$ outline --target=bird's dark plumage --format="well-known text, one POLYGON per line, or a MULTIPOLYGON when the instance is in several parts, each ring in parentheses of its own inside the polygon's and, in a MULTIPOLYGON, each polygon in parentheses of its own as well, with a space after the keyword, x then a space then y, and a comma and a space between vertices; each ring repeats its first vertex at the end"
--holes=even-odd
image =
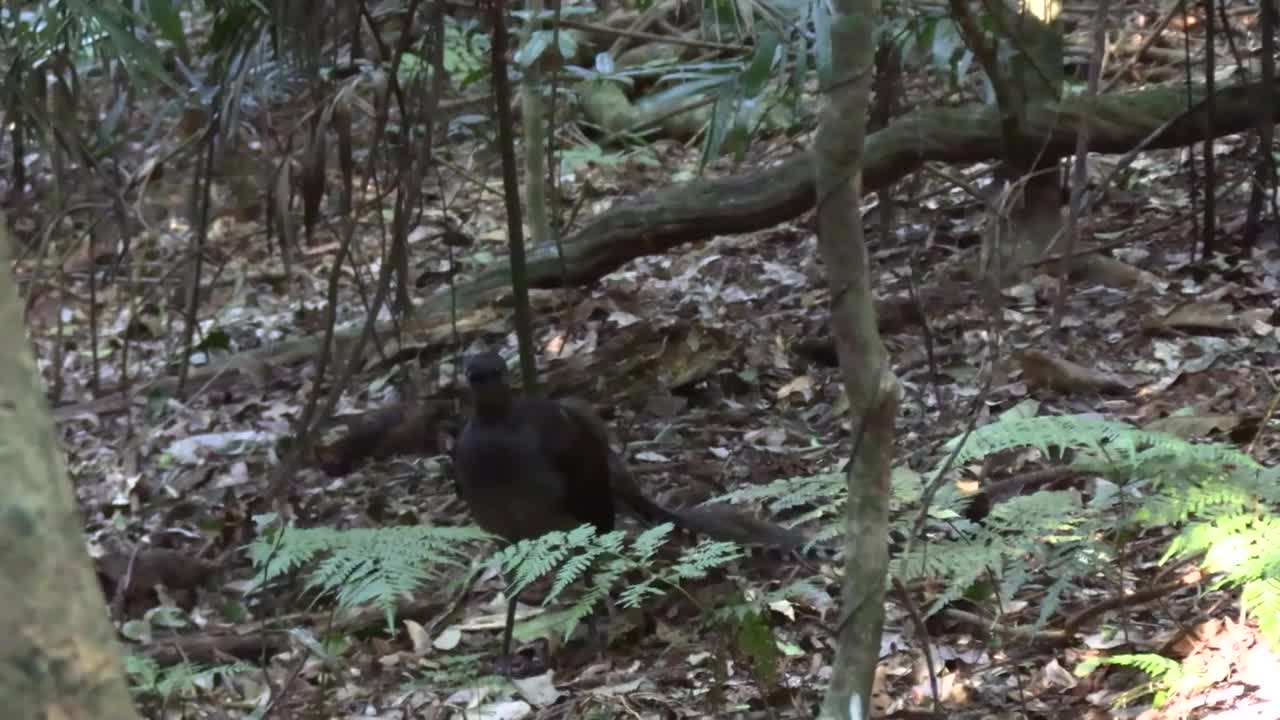
MULTIPOLYGON (((454 452, 459 492, 479 527, 513 542, 590 523, 602 534, 614 529, 615 513, 609 473, 612 452, 601 424, 553 400, 513 396, 507 381, 507 365, 496 353, 486 352, 469 358, 464 368, 473 395, 474 413, 461 432, 454 452)), ((511 672, 510 646, 517 598, 510 598, 499 665, 504 675, 511 672)))
MULTIPOLYGON (((514 396, 508 383, 506 363, 494 352, 485 352, 470 357, 463 368, 473 395, 474 412, 458 437, 454 456, 458 491, 479 526, 514 543, 557 530, 569 530, 590 522, 601 534, 615 529, 615 503, 649 523, 668 522, 719 539, 794 548, 806 542, 802 534, 742 515, 723 505, 672 512, 644 496, 619 455, 612 451, 604 423, 589 404, 575 399, 554 400, 514 396)), ((510 671, 510 643, 516 600, 510 599, 500 664, 505 672, 510 671)))
POLYGON ((513 397, 506 378, 506 364, 495 353, 486 353, 471 357, 464 368, 474 396, 475 414, 462 430, 455 449, 459 491, 479 526, 510 541, 536 537, 554 530, 566 530, 591 522, 601 534, 614 528, 614 509, 609 477, 611 451, 607 441, 583 416, 550 399, 513 397))

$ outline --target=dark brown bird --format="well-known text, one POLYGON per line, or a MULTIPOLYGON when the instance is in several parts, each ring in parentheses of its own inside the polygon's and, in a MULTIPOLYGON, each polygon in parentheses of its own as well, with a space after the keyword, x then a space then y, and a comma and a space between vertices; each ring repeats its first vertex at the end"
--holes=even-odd
MULTIPOLYGON (((802 534, 735 512, 726 507, 706 507, 672 512, 643 495, 620 457, 611 449, 603 422, 587 403, 574 399, 554 400, 532 397, 514 397, 508 384, 506 363, 494 352, 485 352, 470 357, 463 367, 473 395, 474 413, 459 435, 455 450, 458 492, 480 527, 511 542, 591 523, 601 535, 614 530, 616 507, 628 510, 649 523, 669 521, 680 527, 718 539, 788 548, 800 547, 807 540, 802 534)), ((516 598, 510 598, 499 665, 504 673, 510 672, 510 649, 516 598)))

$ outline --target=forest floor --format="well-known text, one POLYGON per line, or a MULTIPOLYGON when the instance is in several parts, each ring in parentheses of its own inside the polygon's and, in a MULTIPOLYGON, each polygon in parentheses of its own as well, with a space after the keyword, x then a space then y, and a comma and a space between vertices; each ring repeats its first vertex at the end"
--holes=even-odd
MULTIPOLYGON (((1044 413, 1093 413, 1141 424, 1189 410, 1198 434, 1252 442, 1277 391, 1268 370, 1280 366, 1274 319, 1280 256, 1273 232, 1263 246, 1207 263, 1191 261, 1191 218, 1179 172, 1159 183, 1133 182, 1145 192, 1113 197, 1088 224, 1095 237, 1133 239, 1114 254, 1144 271, 1138 285, 1116 288, 1083 279, 1070 283, 1060 334, 1049 330, 1057 280, 1044 274, 1004 292, 1000 349, 993 348, 988 313, 973 297, 926 309, 934 361, 930 365, 919 326, 887 335, 890 354, 906 391, 900 419, 898 463, 923 472, 939 459, 942 440, 961 434, 975 411, 984 419, 1031 401, 1044 413), (1136 380, 1119 392, 1063 392, 1029 383, 1011 357, 1027 348, 1057 355, 1096 370, 1136 380), (1146 324, 1185 304, 1253 321, 1207 334, 1152 332, 1146 324), (1184 222, 1151 234, 1173 211, 1187 214, 1184 222), (993 360, 999 377, 974 408, 993 360)), ((615 399, 606 384, 592 401, 613 407, 612 431, 632 448, 630 459, 647 491, 668 504, 686 504, 742 485, 839 470, 851 449, 838 374, 827 355, 794 351, 826 326, 826 293, 812 233, 799 223, 746 237, 717 238, 668 255, 638 260, 602 279, 596 288, 538 292, 537 335, 544 364, 593 354, 609 337, 639 323, 659 342, 674 337, 722 360, 693 383, 615 399)), ((286 717, 398 717, 405 708, 477 704, 500 717, 586 714, 594 706, 608 716, 724 716, 768 702, 780 716, 808 716, 825 683, 832 657, 831 624, 840 586, 833 567, 816 569, 824 594, 771 614, 775 634, 792 652, 782 659, 775 682, 763 686, 743 661, 714 668, 719 651, 694 613, 673 596, 651 604, 644 629, 609 627, 615 640, 604 660, 563 649, 553 673, 530 680, 513 696, 463 683, 445 688, 420 679, 445 665, 449 654, 400 632, 393 638, 369 632, 326 662, 271 661, 275 687, 289 687, 286 717)), ((270 620, 269 607, 237 595, 253 575, 240 545, 251 537, 280 438, 310 391, 306 362, 291 378, 160 402, 136 416, 131 432, 121 416, 82 416, 62 423, 92 547, 108 557, 122 537, 216 561, 218 581, 202 592, 177 629, 153 616, 144 640, 160 645, 169 633, 235 634, 242 625, 219 608, 229 597, 245 604, 254 621, 270 620)), ((929 627, 947 716, 1109 717, 1114 694, 1142 683, 1140 675, 1102 672, 1076 679, 1069 670, 1084 657, 1119 640, 1101 633, 1064 648, 1038 642, 994 643, 984 629, 941 617, 929 627)), ((1260 669, 1280 670, 1230 596, 1193 586, 1160 600, 1159 613, 1126 607, 1130 648, 1161 649, 1177 638, 1182 656, 1203 655, 1205 667, 1219 670, 1212 684, 1177 702, 1219 707, 1267 687, 1260 669), (1182 639, 1178 622, 1194 624, 1198 640, 1182 639)), ((305 523, 348 528, 408 522, 467 523, 444 457, 375 461, 337 479, 304 467, 291 484, 305 523)), ((878 296, 887 298, 944 282, 958 254, 975 243, 978 224, 952 195, 899 212, 899 238, 889 244, 870 231, 878 296)), ((225 300, 212 324, 234 335, 289 335, 297 312, 321 302, 328 257, 316 254, 296 270, 288 292, 247 286, 225 300)), ((884 711, 925 710, 931 692, 919 642, 902 606, 889 600, 879 705, 884 711)), ((475 653, 496 650, 502 607, 500 577, 485 576, 439 632, 475 653)), ((191 710, 254 702, 263 689, 261 675, 249 673, 189 698, 169 698, 169 706, 191 710)), ((501 206, 493 203, 487 221, 473 215, 473 262, 502 261, 501 206)), ((395 402, 395 384, 364 374, 344 400, 342 412, 395 402)), ((754 560, 740 580, 746 588, 775 584, 796 569, 754 560)), ((958 478, 1005 477, 1038 465, 1030 455, 999 469, 961 468, 958 478)), ((66 397, 84 392, 87 366, 81 354, 66 355, 66 397)), ((1141 587, 1161 573, 1156 546, 1134 563, 1131 587, 1141 587)), ((476 342, 512 351, 515 338, 504 315, 476 342)), ((295 586, 275 612, 313 611, 312 598, 295 586)), ((448 362, 427 369, 432 386, 456 384, 448 362)), ((1274 463, 1276 438, 1263 432, 1254 454, 1274 463)), ((279 263, 260 249, 236 260, 248 268, 279 263)), ((1068 597, 1059 613, 1063 617, 1103 598, 1068 597)), ((627 177, 626 165, 597 172, 596 183, 627 177)), ((440 247, 415 246, 415 259, 430 264, 440 247)), ((1220 217, 1228 243, 1241 210, 1220 217)), ((163 342, 148 345, 160 374, 163 342)), ((1035 613, 1036 599, 1001 620, 1035 613)), ((47 373, 50 344, 40 340, 47 373)))
MULTIPOLYGON (((496 652, 503 606, 502 579, 490 571, 454 598, 432 584, 413 594, 428 609, 389 635, 380 627, 327 639, 332 603, 296 583, 245 596, 254 574, 246 554, 282 447, 314 386, 314 357, 231 383, 197 387, 185 399, 148 397, 128 411, 68 412, 58 423, 80 499, 89 547, 104 574, 118 580, 133 555, 170 548, 195 578, 160 595, 107 592, 114 616, 135 655, 151 654, 177 637, 234 638, 241 644, 201 660, 208 667, 238 657, 255 666, 162 698, 155 691, 140 695, 149 716, 244 717, 270 696, 277 717, 446 717, 443 707, 471 708, 467 717, 811 717, 831 672, 840 571, 828 561, 801 566, 752 556, 733 571, 646 603, 644 612, 614 615, 606 656, 594 657, 576 640, 551 650, 552 670, 505 686, 464 679, 451 660, 496 652), (778 586, 804 572, 815 591, 773 607, 766 618, 782 652, 775 676, 754 671, 723 630, 689 603, 778 586)), ((1068 282, 1059 331, 1050 322, 1060 279, 1044 273, 1003 291, 994 313, 960 277, 973 258, 986 215, 969 196, 928 177, 909 203, 898 204, 887 236, 870 207, 865 215, 877 298, 903 298, 929 290, 925 320, 887 326, 885 341, 904 392, 895 462, 901 472, 925 472, 946 456, 941 443, 1010 410, 1044 415, 1090 413, 1139 425, 1178 417, 1178 433, 1238 444, 1268 466, 1280 461, 1280 443, 1263 422, 1276 398, 1280 348, 1280 237, 1271 223, 1255 248, 1240 246, 1247 182, 1218 201, 1218 255, 1201 262, 1194 253, 1200 213, 1185 153, 1175 150, 1144 153, 1125 188, 1112 188, 1082 227, 1130 272, 1068 282), (1093 374, 1074 381, 1027 351, 1070 360, 1093 374)), ((720 237, 630 262, 589 287, 534 292, 536 337, 543 369, 576 360, 590 376, 583 395, 607 412, 611 430, 648 493, 670 505, 687 505, 735 489, 786 478, 841 471, 852 447, 843 391, 829 346, 826 284, 809 215, 751 235, 720 237), (631 336, 657 363, 628 378, 603 348, 631 336)), ((1158 542, 1137 546, 1117 584, 1065 595, 1038 635, 1003 639, 975 615, 937 613, 926 623, 943 711, 929 711, 933 693, 922 640, 909 614, 928 606, 937 588, 911 587, 912 607, 889 597, 876 708, 893 717, 1172 718, 1280 718, 1279 663, 1233 595, 1194 578, 1148 603, 1120 604, 1098 618, 1105 626, 1064 644, 1051 638, 1063 619, 1114 597, 1170 581, 1158 542), (1162 652, 1200 667, 1208 680, 1151 711, 1113 709, 1118 696, 1146 685, 1145 675, 1113 667, 1078 678, 1072 668, 1100 652, 1162 652)), ((182 325, 180 296, 139 298, 124 281, 97 288, 97 340, 89 335, 88 249, 79 248, 65 262, 72 279, 64 295, 52 290, 30 304, 29 323, 55 405, 93 404, 93 342, 100 346, 97 384, 116 387, 126 335, 134 387, 170 372, 182 325)), ((288 273, 255 224, 225 214, 214 221, 208 251, 222 269, 204 300, 198 362, 211 364, 321 330, 335 234, 326 229, 288 273)), ((298 524, 342 528, 469 522, 454 492, 448 454, 375 460, 337 477, 307 465, 288 481, 298 524)), ((420 348, 424 363, 382 364, 359 374, 337 408, 342 415, 402 402, 409 373, 426 396, 460 397, 457 359, 480 346, 515 351, 509 304, 498 304, 446 345, 420 348)), ((499 194, 452 175, 440 189, 473 245, 454 249, 416 231, 409 246, 423 296, 505 258, 505 217, 499 194)), ((604 212, 611 201, 693 177, 698 153, 673 143, 658 143, 621 162, 579 165, 562 185, 570 196, 589 181, 598 193, 582 213, 604 212)), ((151 191, 152 224, 135 247, 173 258, 186 246, 180 222, 187 187, 177 171, 151 191)), ((376 215, 362 219, 357 269, 343 277, 340 319, 361 322, 382 240, 376 215)), ((1031 452, 993 464, 953 469, 956 482, 991 483, 1047 466, 1031 452)), ((1228 138, 1214 144, 1222 178, 1251 173, 1250 140, 1228 138)), ((999 625, 1032 625, 1041 607, 1033 586, 1000 614, 999 625)), ((806 141, 782 138, 754 145, 747 166, 782 158, 806 141)), ((423 228, 446 214, 430 199, 423 228)), ((1091 479, 1072 478, 1071 485, 1088 497, 1091 479)), ((735 171, 718 161, 711 175, 735 171)))

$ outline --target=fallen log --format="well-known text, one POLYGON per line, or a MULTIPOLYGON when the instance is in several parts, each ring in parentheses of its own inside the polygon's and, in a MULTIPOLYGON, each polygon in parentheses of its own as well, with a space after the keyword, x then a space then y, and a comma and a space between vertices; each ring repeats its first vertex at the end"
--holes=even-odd
MULTIPOLYGON (((806 150, 765 169, 741 175, 690 181, 629 199, 596 216, 563 242, 564 273, 555 247, 531 250, 528 265, 530 287, 549 288, 588 284, 637 257, 659 254, 684 244, 717 236, 762 230, 796 218, 814 206, 813 159, 806 150)), ((1147 149, 1179 147, 1204 139, 1208 126, 1203 87, 1176 85, 1088 99, 1081 97, 1030 107, 1021 129, 1023 142, 1043 148, 1047 158, 1073 154, 1078 129, 1089 119, 1091 153, 1124 153, 1141 144, 1171 118, 1180 118, 1147 142, 1147 149)), ((869 191, 885 187, 919 168, 924 162, 973 163, 999 158, 1003 145, 998 108, 987 106, 980 108, 932 108, 909 114, 867 137, 863 187, 869 191)), ((1261 83, 1235 85, 1216 91, 1213 127, 1219 136, 1250 130, 1256 124, 1256 100, 1262 93, 1261 83)), ((505 267, 494 267, 475 280, 481 286, 510 278, 505 267)), ((1280 121, 1279 105, 1272 110, 1274 120, 1280 121)))
MULTIPOLYGON (((759 231, 796 218, 814 207, 812 157, 805 150, 770 167, 744 174, 684 183, 621 201, 562 241, 563 259, 555 247, 531 248, 528 261, 529 286, 545 289, 589 284, 636 258, 668 252, 677 246, 721 235, 759 231)), ((1042 146, 1049 158, 1073 154, 1076 134, 1086 119, 1090 122, 1090 152, 1123 153, 1145 142, 1147 149, 1179 147, 1204 139, 1210 126, 1220 137, 1254 128, 1258 98, 1264 97, 1262 83, 1243 83, 1217 89, 1212 126, 1203 102, 1204 86, 1176 84, 1094 98, 1077 97, 1029 107, 1020 131, 1025 142, 1042 146), (1178 119, 1156 134, 1169 118, 1178 119)), ((980 108, 931 108, 914 112, 867 137, 863 187, 872 191, 897 181, 926 162, 969 163, 999 158, 1003 146, 998 109, 988 106, 980 108)), ((452 308, 462 316, 501 296, 510 286, 509 269, 501 262, 457 288, 457 299, 450 298, 450 289, 441 289, 415 308, 415 317, 404 324, 412 331, 415 323, 429 333, 446 325, 452 308)), ((318 338, 303 338, 254 350, 191 373, 190 384, 197 388, 216 378, 224 383, 263 372, 262 368, 285 358, 291 362, 313 357, 320 344, 318 338)), ((61 422, 84 413, 116 412, 126 407, 122 395, 116 394, 91 402, 59 407, 52 414, 61 422)), ((334 350, 342 359, 361 332, 359 323, 335 333, 334 350)), ((177 386, 177 378, 167 375, 129 391, 171 393, 177 386)), ((395 326, 390 322, 378 324, 378 334, 385 337, 395 326)), ((1272 109, 1272 119, 1280 122, 1280 104, 1272 109)))

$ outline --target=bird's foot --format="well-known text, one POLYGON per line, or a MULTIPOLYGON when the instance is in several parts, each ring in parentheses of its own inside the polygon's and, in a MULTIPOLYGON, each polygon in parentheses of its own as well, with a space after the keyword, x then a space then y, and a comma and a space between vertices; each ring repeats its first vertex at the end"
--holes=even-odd
POLYGON ((512 669, 513 665, 512 658, 509 654, 504 654, 496 658, 493 663, 493 669, 495 673, 507 679, 511 679, 512 675, 512 669))
POLYGON ((509 680, 514 678, 525 677, 543 672, 549 667, 545 653, 538 653, 539 657, 531 657, 525 653, 513 653, 509 655, 498 655, 492 662, 492 672, 509 680))

